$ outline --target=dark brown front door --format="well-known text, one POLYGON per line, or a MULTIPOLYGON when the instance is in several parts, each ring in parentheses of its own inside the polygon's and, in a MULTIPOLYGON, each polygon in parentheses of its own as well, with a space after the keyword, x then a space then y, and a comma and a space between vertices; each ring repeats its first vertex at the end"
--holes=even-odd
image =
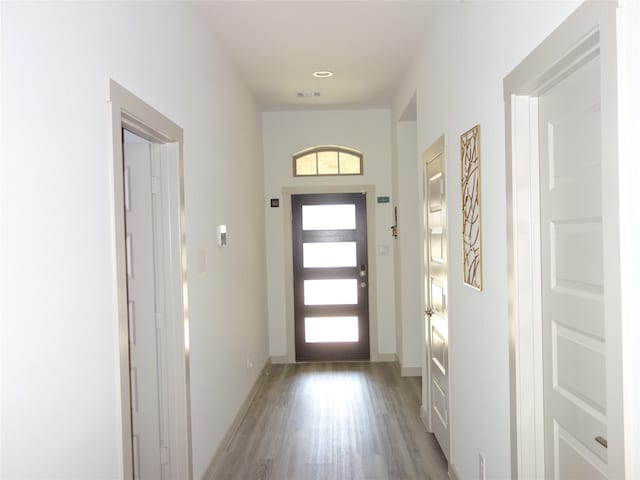
POLYGON ((368 270, 366 226, 366 194, 362 193, 344 194, 309 194, 292 196, 293 263, 294 269, 295 343, 297 361, 357 360, 369 360, 368 270))

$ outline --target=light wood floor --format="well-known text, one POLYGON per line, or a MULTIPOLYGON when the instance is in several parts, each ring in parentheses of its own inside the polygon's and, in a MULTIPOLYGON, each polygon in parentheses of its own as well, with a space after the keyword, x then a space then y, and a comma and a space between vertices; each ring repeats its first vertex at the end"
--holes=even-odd
POLYGON ((390 363, 363 363, 338 363, 270 365, 248 411, 222 455, 211 480, 239 480, 268 479, 272 480, 441 479, 447 479, 447 464, 433 436, 426 431, 419 417, 420 393, 420 377, 400 377, 397 365, 390 363))

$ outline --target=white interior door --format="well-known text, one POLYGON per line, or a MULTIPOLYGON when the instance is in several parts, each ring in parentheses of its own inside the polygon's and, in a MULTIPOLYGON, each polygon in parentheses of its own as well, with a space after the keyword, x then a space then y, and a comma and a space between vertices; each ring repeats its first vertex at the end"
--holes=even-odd
MULTIPOLYGON (((158 182, 152 175, 152 144, 141 139, 141 143, 124 143, 124 187, 128 289, 128 312, 130 348, 131 404, 134 478, 144 480, 166 479, 168 474, 168 451, 164 444, 166 437, 164 431, 166 427, 165 414, 166 402, 162 401, 166 385, 163 381, 163 350, 164 345, 161 302, 160 264, 157 260, 158 241, 155 221, 157 208, 156 190, 158 182)), ((136 138, 127 132, 127 139, 136 138)))
POLYGON ((597 55, 540 96, 538 102, 539 114, 540 177, 543 349, 545 440, 545 477, 557 479, 607 479, 607 404, 605 314, 604 293, 607 287, 603 273, 606 254, 603 248, 603 225, 600 84, 600 63, 597 55))
POLYGON ((424 183, 425 199, 424 206, 425 228, 425 277, 424 281, 425 293, 425 326, 427 346, 427 378, 422 381, 428 385, 430 427, 447 459, 449 459, 450 443, 449 392, 448 316, 447 311, 447 254, 446 239, 447 235, 444 148, 444 137, 440 137, 424 154, 424 183))

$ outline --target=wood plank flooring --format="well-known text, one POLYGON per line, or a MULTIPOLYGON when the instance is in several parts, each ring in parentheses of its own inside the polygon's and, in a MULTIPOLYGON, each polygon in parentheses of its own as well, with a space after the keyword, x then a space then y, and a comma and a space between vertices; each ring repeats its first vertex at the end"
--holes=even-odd
POLYGON ((433 436, 426 431, 419 417, 420 379, 416 377, 401 377, 395 363, 352 363, 293 364, 269 366, 245 417, 220 457, 217 468, 206 480, 370 480, 447 479, 447 463, 433 436))

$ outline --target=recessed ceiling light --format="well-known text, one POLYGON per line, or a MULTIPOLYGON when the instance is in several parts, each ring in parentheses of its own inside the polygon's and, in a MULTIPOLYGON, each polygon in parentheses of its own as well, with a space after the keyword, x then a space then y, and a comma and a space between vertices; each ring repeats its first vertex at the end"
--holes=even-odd
POLYGON ((313 76, 317 78, 328 78, 332 76, 333 76, 333 72, 329 71, 317 71, 313 73, 313 76))

